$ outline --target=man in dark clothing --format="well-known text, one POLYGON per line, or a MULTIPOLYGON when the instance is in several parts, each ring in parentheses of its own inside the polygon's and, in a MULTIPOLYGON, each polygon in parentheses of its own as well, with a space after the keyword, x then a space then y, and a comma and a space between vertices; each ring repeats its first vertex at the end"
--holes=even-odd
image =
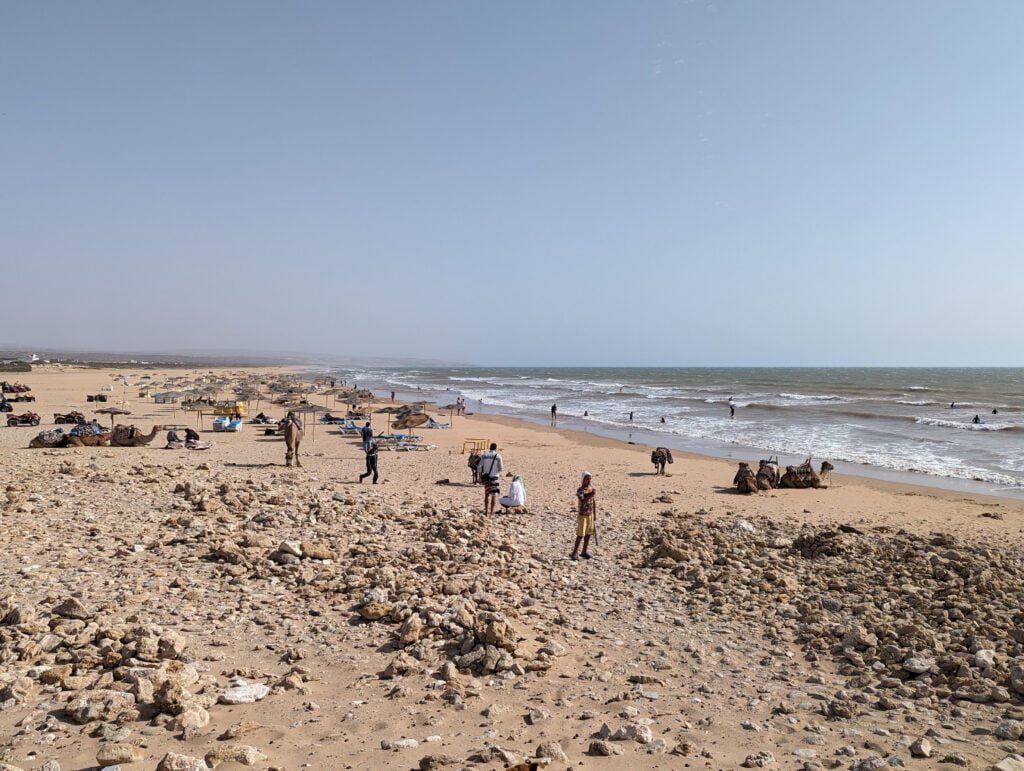
POLYGON ((373 431, 370 423, 368 420, 360 431, 362 439, 364 451, 368 451, 368 449, 373 437, 373 431))
POLYGON ((358 477, 360 484, 368 476, 373 475, 372 483, 375 484, 378 482, 378 467, 377 463, 378 457, 378 447, 376 442, 371 439, 365 448, 366 456, 366 472, 358 477))

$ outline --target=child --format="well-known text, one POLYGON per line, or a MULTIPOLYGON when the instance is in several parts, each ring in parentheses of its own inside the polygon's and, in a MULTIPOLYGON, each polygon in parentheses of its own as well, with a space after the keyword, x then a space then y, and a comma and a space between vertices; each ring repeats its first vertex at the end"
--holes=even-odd
POLYGON ((585 559, 591 559, 588 549, 590 538, 595 534, 596 498, 596 489, 591 485, 592 475, 588 472, 583 472, 581 479, 581 484, 576 493, 578 501, 578 510, 576 538, 570 559, 576 561, 580 555, 585 559), (578 552, 582 541, 582 554, 578 552))

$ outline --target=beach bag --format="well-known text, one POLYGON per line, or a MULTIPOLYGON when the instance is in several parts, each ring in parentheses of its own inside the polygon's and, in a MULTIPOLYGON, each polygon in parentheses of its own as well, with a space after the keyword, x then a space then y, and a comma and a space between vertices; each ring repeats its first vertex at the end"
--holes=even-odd
POLYGON ((665 448, 665 452, 668 464, 669 463, 670 464, 674 463, 673 458, 671 451, 667 448, 665 448))

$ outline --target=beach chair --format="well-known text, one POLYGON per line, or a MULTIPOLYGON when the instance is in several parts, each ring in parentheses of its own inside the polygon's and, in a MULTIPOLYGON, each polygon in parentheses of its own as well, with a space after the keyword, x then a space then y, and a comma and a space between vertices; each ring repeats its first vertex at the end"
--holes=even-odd
POLYGON ((436 421, 431 417, 428 416, 428 421, 425 427, 431 429, 446 428, 450 428, 450 423, 441 423, 436 421))

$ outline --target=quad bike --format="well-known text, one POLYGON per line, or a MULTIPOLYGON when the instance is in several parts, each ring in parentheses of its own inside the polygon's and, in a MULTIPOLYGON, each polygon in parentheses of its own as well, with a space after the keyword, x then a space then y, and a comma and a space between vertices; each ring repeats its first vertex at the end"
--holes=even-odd
POLYGON ((7 418, 7 425, 11 427, 22 426, 38 426, 40 422, 40 417, 38 414, 31 412, 27 412, 20 415, 12 415, 7 418))
POLYGON ((13 412, 13 407, 5 400, 0 400, 0 412, 13 412))
POLYGON ((85 416, 80 411, 74 411, 67 413, 54 413, 54 420, 55 424, 77 424, 85 421, 85 416))
POLYGON ((87 395, 85 399, 89 402, 107 402, 107 396, 103 394, 97 394, 95 395, 87 395))
POLYGON ((5 395, 5 399, 9 402, 36 402, 36 396, 24 392, 20 392, 13 396, 9 395, 5 395))

